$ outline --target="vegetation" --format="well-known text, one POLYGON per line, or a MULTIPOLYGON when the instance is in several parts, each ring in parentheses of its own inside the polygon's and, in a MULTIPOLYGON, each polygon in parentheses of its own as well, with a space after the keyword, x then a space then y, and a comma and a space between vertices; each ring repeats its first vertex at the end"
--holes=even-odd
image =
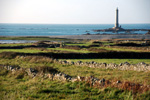
POLYGON ((33 53, 46 52, 44 51, 43 51, 36 49, 37 50, 33 49, 0 49, 0 53, 3 52, 14 52, 27 53, 33 53))
POLYGON ((87 49, 83 49, 77 50, 64 48, 49 48, 47 49, 58 51, 58 50, 61 51, 66 51, 79 53, 92 53, 92 51, 88 51, 87 49))
POLYGON ((36 36, 38 37, 34 36, 36 37, 31 37, 25 36, 27 37, 0 37, 0 40, 32 40, 43 41, 47 40, 45 41, 49 40, 54 41, 67 41, 71 39, 63 39, 59 38, 61 39, 57 38, 44 37, 40 37, 36 36))
POLYGON ((65 45, 70 46, 88 46, 92 44, 88 42, 86 43, 65 43, 65 45))
POLYGON ((108 50, 113 51, 120 51, 133 52, 142 52, 142 50, 129 49, 118 48, 110 47, 93 47, 95 48, 108 50))
POLYGON ((57 63, 53 63, 53 61, 52 59, 48 57, 38 56, 25 56, 27 57, 21 56, 17 56, 14 58, 10 58, 12 57, 8 56, 5 58, 1 57, 0 60, 0 61, 2 65, 6 65, 19 66, 25 68, 36 68, 42 66, 46 66, 53 67, 59 70, 60 71, 72 76, 91 76, 91 75, 96 77, 99 78, 103 78, 112 80, 116 79, 121 80, 126 80, 140 83, 145 84, 150 84, 150 80, 148 76, 150 75, 150 72, 146 72, 128 71, 124 71, 112 69, 100 69, 85 67, 70 65, 64 65, 57 63))
POLYGON ((30 46, 34 44, 32 43, 16 43, 12 44, 0 44, 0 47, 8 47, 21 46, 30 46))
POLYGON ((113 63, 118 64, 122 63, 127 62, 131 64, 136 64, 141 62, 145 62, 146 64, 150 64, 150 59, 61 59, 64 60, 71 61, 78 62, 76 61, 88 62, 92 62, 92 61, 100 63, 109 63, 107 64, 113 63))
MULTIPOLYGON (((67 99, 105 99, 118 99, 131 100, 134 98, 135 100, 138 99, 148 99, 146 100, 150 99, 149 92, 133 94, 132 91, 122 90, 115 88, 108 87, 106 88, 94 88, 83 82, 77 82, 71 83, 73 82, 68 82, 52 81, 49 79, 45 79, 38 77, 37 77, 33 79, 28 76, 25 74, 19 73, 13 74, 6 70, 2 70, 1 68, 0 73, 0 90, 1 94, 0 95, 0 99, 5 99, 9 100, 9 99, 13 100, 18 99, 67 99)), ((108 80, 119 80, 124 81, 124 80, 138 83, 143 84, 150 84, 149 82, 150 82, 149 78, 150 72, 142 72, 128 71, 124 71, 105 69, 97 69, 85 67, 76 66, 68 65, 63 65, 55 63, 52 62, 52 59, 48 58, 41 57, 35 56, 20 57, 20 59, 18 56, 14 59, 1 58, 0 62, 4 62, 2 64, 7 65, 5 64, 16 66, 20 65, 22 67, 32 67, 47 66, 51 67, 52 66, 60 71, 72 76, 78 76, 76 75, 85 76, 90 76, 92 75, 98 78, 104 78, 108 80)))
MULTIPOLYGON (((104 41, 82 40, 73 40, 59 39, 40 37, 1 37, 0 39, 5 39, 5 40, 9 39, 16 40, 46 40, 57 41, 61 44, 65 44, 61 47, 57 47, 51 48, 48 46, 38 46, 33 43, 17 44, 0 44, 0 66, 4 65, 19 66, 23 68, 40 68, 43 66, 54 68, 61 72, 74 77, 79 76, 85 77, 88 76, 93 76, 99 79, 103 78, 110 81, 118 81, 116 80, 131 82, 139 84, 150 85, 150 71, 145 72, 131 71, 124 71, 113 69, 103 69, 91 68, 83 66, 68 65, 64 65, 57 62, 51 57, 47 55, 50 53, 65 54, 70 53, 74 54, 79 53, 84 54, 93 53, 98 54, 96 53, 107 52, 134 52, 138 53, 143 52, 149 52, 149 49, 147 51, 143 51, 143 47, 144 49, 149 47, 148 46, 140 47, 135 47, 131 49, 127 46, 121 47, 123 46, 118 46, 116 41, 104 41), (39 55, 40 53, 44 53, 44 55, 39 55), (23 48, 16 48, 20 46, 23 48), (26 47, 30 45, 32 47, 26 47)), ((22 72, 21 71, 15 74, 9 71, 4 69, 0 69, 0 100, 8 100, 25 99, 29 100, 36 99, 43 100, 49 99, 60 100, 58 99, 73 100, 104 100, 108 99, 119 100, 150 100, 150 91, 142 93, 142 92, 133 93, 132 89, 130 90, 122 89, 114 87, 105 87, 101 88, 89 86, 86 82, 61 82, 56 80, 52 81, 50 79, 46 78, 37 77, 33 78, 29 77, 26 73, 22 72)), ((150 65, 150 59, 110 59, 68 59, 67 57, 64 59, 58 59, 63 60, 78 62, 77 61, 89 62, 93 61, 101 63, 114 63, 119 64, 124 62, 128 62, 132 64, 136 64, 140 62, 144 62, 150 65)), ((139 44, 142 42, 138 42, 139 44)))
MULTIPOLYGON (((11 75, 10 73, 2 71, 0 71, 0 82, 1 80, 0 90, 1 94, 0 95, 0 99, 7 100, 26 99, 37 99, 42 100, 51 99, 55 99, 57 100, 62 99, 71 100, 69 99, 78 100, 85 99, 83 100, 92 99, 103 99, 101 100, 110 99, 117 99, 132 100, 133 98, 132 92, 127 91, 123 91, 115 88, 101 88, 103 89, 92 88, 87 85, 83 82, 73 82, 75 83, 69 82, 51 81, 49 79, 45 79, 37 78, 32 79, 27 76, 24 76, 24 77, 20 79, 20 78, 18 79, 13 76, 8 76, 11 75), (4 74, 4 73, 9 73, 5 75, 4 74)), ((139 93, 138 98, 139 99, 147 99, 148 93, 147 93, 140 95, 139 93)))

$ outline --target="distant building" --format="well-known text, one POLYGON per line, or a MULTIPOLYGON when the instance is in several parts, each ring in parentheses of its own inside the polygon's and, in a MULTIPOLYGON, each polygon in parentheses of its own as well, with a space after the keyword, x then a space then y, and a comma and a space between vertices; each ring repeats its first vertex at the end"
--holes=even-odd
MULTIPOLYGON (((135 31, 149 31, 145 34, 150 34, 150 30, 148 29, 124 29, 120 26, 122 25, 119 25, 119 11, 117 7, 116 9, 116 13, 115 22, 115 26, 111 28, 105 29, 93 30, 94 32, 111 32, 115 33, 118 32, 116 33, 123 31, 128 34, 130 33, 130 35, 132 30, 132 32, 135 31)), ((103 33, 103 34, 104 34, 105 33, 103 33)))
POLYGON ((118 7, 116 10, 116 20, 115 27, 118 28, 119 27, 118 16, 119 18, 118 14, 119 12, 118 11, 118 7))
POLYGON ((115 31, 125 31, 123 30, 125 29, 121 28, 121 24, 119 27, 119 11, 117 7, 116 10, 116 16, 115 27, 111 28, 115 31))

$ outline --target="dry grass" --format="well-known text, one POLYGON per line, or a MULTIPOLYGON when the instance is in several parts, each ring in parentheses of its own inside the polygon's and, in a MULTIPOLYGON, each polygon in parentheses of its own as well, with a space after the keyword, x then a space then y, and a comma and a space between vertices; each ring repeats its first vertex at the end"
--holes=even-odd
POLYGON ((16 57, 19 58, 20 58, 31 63, 49 63, 53 62, 53 59, 48 57, 40 56, 20 56, 22 57, 18 56, 16 57))
POLYGON ((16 57, 17 55, 17 53, 11 52, 2 52, 4 53, 0 53, 0 58, 5 58, 12 59, 16 57))
MULTIPOLYGON (((31 68, 31 67, 38 71, 38 73, 49 73, 62 72, 71 76, 82 76, 81 79, 82 81, 72 83, 70 82, 50 81, 50 79, 44 79, 40 77, 34 78, 35 79, 30 78, 24 70, 20 71, 16 71, 16 73, 10 73, 9 71, 0 69, 0 99, 2 98, 6 100, 11 99, 66 99, 73 99, 75 98, 79 100, 81 99, 85 100, 92 99, 101 99, 103 98, 104 100, 111 99, 115 99, 124 100, 122 99, 130 100, 135 99, 139 100, 150 99, 150 85, 149 87, 150 80, 149 75, 150 77, 150 72, 125 71, 106 69, 100 69, 92 68, 70 65, 62 65, 58 63, 57 63, 51 58, 43 56, 21 56, 16 54, 18 53, 7 53, 5 52, 0 54, 0 64, 18 66, 26 68, 31 68), (88 76, 94 76, 100 79, 104 78, 106 82, 100 83, 91 84, 91 80, 90 77, 89 77, 88 81, 84 82, 86 76, 87 78, 88 76), (120 80, 119 84, 117 81, 120 80)), ((88 49, 93 51, 100 52, 106 52, 106 50, 102 49, 98 50, 95 48, 90 48, 88 49)), ((27 48, 27 49, 44 51, 49 50, 44 48, 27 48)), ((81 50, 78 46, 74 47, 71 46, 66 48, 69 49, 81 50)), ((132 48, 126 47, 121 48, 124 49, 132 49, 132 48)), ((117 62, 114 60, 109 60, 109 62, 117 62)), ((122 60, 116 59, 121 63, 120 61, 127 61, 126 60, 122 60)), ((88 59, 88 61, 92 61, 92 59, 88 59)), ((102 61, 106 61, 109 59, 105 59, 102 61)), ((133 48, 133 50, 136 49, 138 48, 133 48)), ((113 47, 116 48, 120 48, 118 47, 113 47)), ((144 50, 140 48, 139 48, 139 49, 144 50)), ((85 61, 87 60, 86 58, 85 61)))
POLYGON ((82 80, 80 81, 84 81, 86 82, 87 85, 91 87, 102 89, 103 88, 108 88, 108 87, 121 89, 121 90, 125 91, 126 90, 130 91, 134 94, 136 95, 137 93, 141 93, 150 92, 150 86, 148 85, 141 84, 137 83, 135 83, 128 81, 124 81, 114 80, 116 79, 112 80, 105 80, 105 82, 101 82, 101 84, 99 81, 95 82, 94 86, 92 83, 92 78, 90 77, 89 76, 86 80, 88 81, 85 81, 85 78, 86 77, 82 77, 82 80), (120 82, 117 82, 118 81, 120 82))
POLYGON ((34 68, 40 73, 55 73, 60 72, 58 70, 52 67, 45 66, 42 66, 34 68))
MULTIPOLYGON (((120 76, 122 72, 122 75, 127 75, 128 79, 130 80, 136 77, 128 77, 129 74, 134 75, 135 73, 134 71, 124 72, 126 71, 108 70, 104 70, 100 69, 98 70, 90 68, 77 66, 65 65, 60 65, 56 63, 51 63, 54 65, 44 66, 40 66, 38 65, 42 62, 39 61, 40 58, 35 56, 34 60, 31 60, 31 62, 30 62, 31 56, 26 56, 19 60, 23 61, 26 60, 26 64, 32 63, 36 63, 36 66, 33 68, 39 72, 37 73, 49 73, 58 72, 58 70, 69 75, 73 75, 75 76, 79 75, 81 76, 83 75, 85 77, 81 77, 81 81, 72 83, 70 82, 62 82, 52 81, 49 79, 45 79, 38 77, 31 79, 31 78, 27 76, 26 72, 22 71, 18 71, 14 74, 11 73, 7 71, 0 70, 0 81, 2 82, 0 92, 3 94, 0 94, 1 97, 6 99, 16 99, 20 98, 21 100, 20 96, 25 99, 42 99, 45 97, 47 100, 48 98, 55 99, 71 99, 75 97, 78 99, 103 99, 101 98, 108 99, 123 99, 127 98, 127 100, 138 99, 146 99, 150 98, 149 95, 150 87, 148 87, 147 83, 140 83, 136 82, 128 81, 124 78, 122 78, 120 83, 115 83, 117 82, 119 78, 118 73, 120 76), (88 80, 89 81, 84 82, 86 74, 87 75, 94 75, 99 76, 98 79, 105 78, 105 82, 99 83, 98 81, 96 84, 92 85, 90 76, 88 80), (71 95, 75 95, 76 96, 71 97, 69 96, 71 95), (110 95, 105 95, 105 94, 109 94, 110 95), (14 95, 14 91, 16 92, 14 95)), ((142 72, 146 77, 150 74, 142 72)), ((141 78, 141 76, 136 76, 137 78, 141 78)), ((137 72, 137 74, 141 74, 139 73, 137 72)))

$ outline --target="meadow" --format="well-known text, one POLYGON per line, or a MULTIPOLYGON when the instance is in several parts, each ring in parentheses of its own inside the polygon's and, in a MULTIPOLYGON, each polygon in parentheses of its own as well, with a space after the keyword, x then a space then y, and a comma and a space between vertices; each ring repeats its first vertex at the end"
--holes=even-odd
MULTIPOLYGON (((51 53, 52 54, 84 54, 95 53, 93 54, 104 52, 133 52, 137 53, 144 52, 149 52, 149 45, 143 46, 119 46, 116 44, 124 44, 124 41, 120 43, 115 41, 85 40, 67 40, 67 42, 62 39, 58 39, 40 38, 34 37, 27 40, 37 40, 41 41, 40 43, 50 44, 52 43, 44 40, 52 41, 52 40, 56 41, 57 39, 57 44, 61 44, 63 46, 51 48, 49 46, 45 47, 40 46, 35 43, 15 44, 0 44, 0 66, 6 65, 13 66, 18 66, 22 68, 36 68, 44 66, 51 67, 56 69, 61 72, 74 77, 80 76, 85 77, 93 76, 100 79, 104 78, 105 80, 109 80, 110 82, 114 82, 118 80, 122 82, 128 82, 136 84, 147 85, 147 87, 150 83, 150 71, 145 72, 141 71, 124 70, 110 69, 103 69, 91 68, 84 66, 69 65, 65 65, 55 62, 56 58, 50 57, 45 55, 51 53), (23 49, 17 49, 17 47, 21 47, 23 49), (144 51, 143 48, 148 48, 144 51), (34 46, 32 47, 26 47, 28 46, 34 46)), ((86 82, 81 82, 79 81, 73 82, 53 80, 53 81, 48 78, 38 77, 33 78, 27 75, 26 73, 22 72, 15 73, 15 74, 8 70, 4 69, 0 67, 0 100, 14 100, 18 99, 18 100, 22 99, 29 100, 37 99, 41 100, 51 99, 57 100, 61 99, 70 100, 104 100, 108 99, 117 100, 150 100, 150 91, 138 92, 134 93, 132 89, 128 90, 110 86, 98 87, 93 87, 89 86, 86 82)), ((103 63, 114 63, 119 64, 124 62, 128 62, 132 64, 136 64, 142 62, 146 62, 144 63, 150 64, 150 59, 120 59, 118 54, 118 59, 114 58, 110 58, 86 59, 67 59, 69 58, 61 59, 57 60, 64 60, 78 62, 78 61, 89 62, 93 61, 103 63)), ((129 42, 137 44, 141 44, 145 41, 131 41, 129 42)), ((28 38, 21 38, 17 37, 11 39, 26 39, 28 38)), ((11 38, 3 38, 5 39, 9 39, 11 38)))

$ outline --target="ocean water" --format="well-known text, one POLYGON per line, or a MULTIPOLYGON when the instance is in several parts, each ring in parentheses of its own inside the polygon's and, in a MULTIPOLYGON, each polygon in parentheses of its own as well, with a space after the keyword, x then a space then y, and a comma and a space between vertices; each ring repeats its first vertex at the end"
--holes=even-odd
MULTIPOLYGON (((47 36, 64 35, 80 35, 88 33, 92 34, 96 34, 99 33, 101 34, 106 33, 113 34, 115 33, 107 32, 95 32, 92 30, 99 29, 105 29, 110 28, 115 26, 112 24, 0 24, 0 36, 47 36)), ((122 28, 127 29, 150 29, 150 24, 121 24, 122 28)), ((132 32, 134 33, 143 34, 147 33, 144 31, 140 31, 136 32, 132 32)))

